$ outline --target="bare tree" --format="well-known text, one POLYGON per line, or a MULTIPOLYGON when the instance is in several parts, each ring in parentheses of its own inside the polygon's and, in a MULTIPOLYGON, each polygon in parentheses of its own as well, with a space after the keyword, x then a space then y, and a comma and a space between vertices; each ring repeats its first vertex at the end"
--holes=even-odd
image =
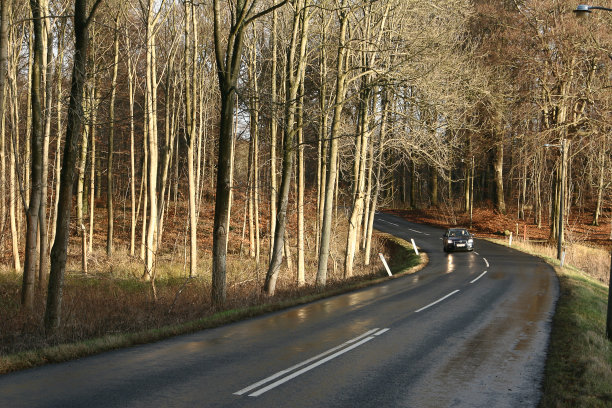
POLYGON ((213 0, 214 24, 214 39, 217 68, 221 98, 221 113, 219 131, 218 163, 213 240, 212 300, 214 305, 219 306, 225 302, 226 294, 226 262, 228 231, 228 225, 230 213, 231 179, 232 143, 234 114, 234 109, 236 98, 236 88, 240 71, 244 40, 245 30, 248 25, 258 18, 285 4, 286 0, 261 11, 256 8, 258 0, 235 0, 230 2, 231 18, 227 23, 222 22, 223 14, 220 0, 213 0), (230 27, 226 42, 222 39, 222 31, 225 24, 230 27))
POLYGON ((295 135, 298 130, 295 119, 298 108, 298 94, 306 66, 306 47, 308 36, 310 13, 308 9, 308 0, 300 0, 292 3, 294 11, 292 35, 290 45, 287 51, 286 77, 287 89, 285 104, 285 125, 283 129, 283 167, 278 202, 277 222, 274 240, 274 246, 264 286, 265 292, 270 296, 274 295, 277 277, 282 261, 282 257, 285 235, 288 201, 295 153, 295 135))
POLYGON ((74 7, 74 27, 75 43, 72 76, 72 81, 67 121, 63 163, 61 174, 60 196, 58 206, 58 215, 56 231, 56 238, 51 251, 51 264, 44 322, 46 331, 51 334, 58 329, 61 321, 62 292, 66 263, 69 232, 73 184, 76 173, 75 168, 78 151, 78 147, 82 134, 83 109, 82 105, 84 85, 87 77, 86 65, 88 54, 89 39, 88 28, 98 7, 102 0, 96 0, 91 9, 87 11, 87 0, 75 0, 74 7))
POLYGON ((30 199, 27 211, 27 222, 26 247, 21 301, 23 306, 29 309, 33 309, 36 269, 39 258, 37 253, 39 218, 39 213, 42 197, 43 136, 42 88, 43 58, 43 21, 42 8, 39 0, 30 0, 30 6, 33 18, 34 32, 34 54, 31 75, 32 120, 31 143, 31 188, 30 199))

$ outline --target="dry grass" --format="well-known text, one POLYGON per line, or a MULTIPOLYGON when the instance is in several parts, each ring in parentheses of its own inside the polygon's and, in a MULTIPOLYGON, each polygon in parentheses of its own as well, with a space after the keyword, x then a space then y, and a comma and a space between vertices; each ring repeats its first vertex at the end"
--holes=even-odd
POLYGON ((546 365, 545 377, 543 385, 543 396, 539 406, 544 408, 569 407, 612 407, 612 347, 605 334, 608 287, 582 272, 572 267, 564 268, 556 267, 561 289, 554 318, 546 365))
MULTIPOLYGON (((573 243, 565 247, 565 265, 573 267, 581 271, 588 276, 593 278, 606 285, 609 285, 611 258, 609 252, 601 248, 596 248, 578 243, 573 243)), ((518 239, 514 239, 512 245, 514 247, 529 253, 544 257, 550 260, 556 260, 557 252, 556 246, 518 239)), ((495 238, 493 241, 507 245, 508 241, 502 241, 495 238)))

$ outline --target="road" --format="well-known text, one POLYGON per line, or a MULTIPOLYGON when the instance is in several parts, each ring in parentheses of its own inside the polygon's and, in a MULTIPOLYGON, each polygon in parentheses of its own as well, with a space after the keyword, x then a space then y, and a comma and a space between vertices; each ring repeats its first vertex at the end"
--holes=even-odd
POLYGON ((476 250, 471 253, 443 253, 441 240, 442 230, 410 223, 390 215, 378 214, 375 228, 415 241, 429 256, 429 265, 418 273, 390 280, 376 286, 253 319, 160 342, 106 353, 71 362, 51 365, 0 376, 0 407, 373 407, 528 407, 537 405, 553 311, 558 293, 558 283, 553 270, 539 259, 484 241, 476 240, 476 250))

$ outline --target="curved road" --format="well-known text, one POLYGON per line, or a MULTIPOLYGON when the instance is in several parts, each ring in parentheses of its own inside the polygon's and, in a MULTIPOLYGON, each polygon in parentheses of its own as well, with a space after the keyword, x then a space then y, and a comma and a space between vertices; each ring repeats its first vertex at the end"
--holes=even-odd
POLYGON ((441 240, 442 230, 411 223, 390 215, 378 214, 375 225, 377 229, 408 239, 414 238, 418 246, 428 253, 430 262, 422 271, 362 290, 253 319, 160 342, 102 354, 67 363, 52 365, 0 376, 0 407, 384 407, 530 407, 538 403, 552 315, 558 292, 558 283, 552 269, 540 260, 504 247, 477 240, 475 252, 443 254, 441 240))

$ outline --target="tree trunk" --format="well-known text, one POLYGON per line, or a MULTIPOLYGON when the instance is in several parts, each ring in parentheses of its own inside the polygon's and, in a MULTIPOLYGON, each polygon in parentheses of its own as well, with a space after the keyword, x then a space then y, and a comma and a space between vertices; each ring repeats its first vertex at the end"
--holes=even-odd
POLYGON ((430 169, 431 173, 431 206, 435 208, 439 206, 438 199, 438 171, 435 165, 432 165, 430 169))
POLYGON ((64 49, 64 40, 66 24, 65 19, 61 19, 61 27, 58 36, 58 49, 55 67, 56 101, 56 126, 57 130, 56 135, 55 162, 54 166, 55 170, 54 177, 55 183, 52 225, 51 226, 51 237, 50 242, 52 246, 54 242, 56 234, 57 215, 60 187, 61 163, 61 149, 62 109, 63 104, 62 97, 63 92, 62 81, 62 73, 64 49))
POLYGON ((281 264, 285 235, 288 201, 291 182, 295 148, 294 142, 297 129, 295 118, 298 108, 298 93, 306 65, 306 47, 309 24, 309 13, 307 9, 308 0, 296 2, 294 11, 292 37, 290 45, 287 51, 286 79, 285 122, 283 133, 283 165, 281 178, 280 193, 278 199, 278 211, 273 250, 264 286, 264 290, 269 297, 274 295, 276 282, 281 264), (299 36, 299 50, 298 47, 298 34, 299 36))
POLYGON ((5 223, 7 215, 7 203, 5 198, 7 197, 6 186, 6 111, 8 91, 7 86, 8 64, 8 45, 9 5, 6 0, 0 3, 0 202, 1 200, 0 236, 3 236, 5 223))
MULTIPOLYGON (((97 184, 98 188, 96 190, 96 168, 101 168, 96 154, 96 148, 97 142, 96 138, 97 132, 97 110, 98 91, 96 85, 96 80, 94 75, 93 85, 89 97, 89 104, 91 112, 91 124, 88 126, 89 132, 86 131, 86 137, 88 132, 91 140, 90 167, 89 210, 89 239, 86 251, 88 253, 93 252, 93 239, 95 219, 95 197, 97 196, 96 191, 100 191, 101 185, 100 181, 97 184)), ((86 264, 84 264, 84 271, 86 268, 86 264)))
POLYGON ((147 11, 146 54, 146 86, 145 99, 147 116, 148 148, 149 163, 148 164, 148 184, 149 218, 147 226, 145 256, 145 269, 143 275, 143 279, 148 280, 154 279, 154 271, 157 248, 158 206, 157 187, 158 165, 158 144, 157 121, 157 84, 156 61, 156 24, 160 14, 155 14, 154 9, 154 0, 149 0, 147 11))
MULTIPOLYGON (((130 230, 130 256, 135 256, 136 226, 137 222, 136 207, 136 201, 135 180, 136 176, 135 171, 135 151, 134 142, 135 132, 134 109, 135 100, 134 77, 135 65, 130 54, 127 58, 128 91, 129 105, 130 127, 130 201, 131 207, 130 230)), ((131 43, 128 31, 126 26, 125 32, 126 46, 128 53, 131 49, 131 43)))
POLYGON ((599 218, 601 211, 602 204, 603 198, 604 185, 605 165, 605 154, 606 148, 605 143, 603 149, 601 149, 599 159, 599 176, 597 186, 597 195, 596 206, 591 225, 595 226, 599 226, 599 218))
POLYGON ((384 151, 384 138, 386 133, 389 111, 389 107, 391 102, 387 92, 383 97, 380 130, 377 144, 378 150, 376 164, 376 171, 374 191, 370 208, 369 223, 367 230, 367 238, 365 248, 365 264, 369 266, 369 262, 371 254, 371 244, 374 219, 381 187, 382 160, 384 151))
POLYGON ((359 121, 356 146, 359 150, 355 153, 355 162, 353 178, 354 187, 352 211, 349 219, 345 259, 344 266, 344 277, 349 278, 353 276, 354 258, 358 248, 359 234, 359 229, 363 215, 365 196, 365 186, 366 162, 368 149, 370 142, 369 116, 368 114, 370 99, 369 83, 364 76, 362 85, 360 106, 359 107, 359 121))
POLYGON ((503 173, 504 154, 503 137, 502 130, 498 131, 499 135, 499 139, 496 145, 495 150, 494 163, 493 163, 495 174, 495 206, 498 212, 503 214, 506 212, 506 208, 504 196, 503 173))
POLYGON ((36 268, 39 258, 37 251, 39 219, 39 213, 42 197, 43 134, 42 98, 43 52, 43 35, 42 10, 39 0, 30 0, 30 7, 32 12, 34 29, 34 51, 31 75, 31 106, 32 110, 31 149, 31 189, 27 215, 26 247, 21 298, 22 305, 29 310, 33 309, 36 272, 36 268))
POLYGON ((305 285, 305 246, 304 205, 305 176, 304 151, 304 136, 303 125, 304 103, 304 78, 301 78, 300 95, 298 109, 298 121, 297 125, 298 139, 297 187, 297 204, 298 226, 297 249, 298 253, 297 262, 297 283, 299 287, 305 285))
POLYGON ((113 179, 113 166, 114 144, 115 122, 115 107, 117 80, 119 60, 119 20, 118 15, 115 18, 114 43, 114 49, 113 72, 111 82, 111 93, 109 111, 109 116, 110 126, 108 138, 107 167, 107 237, 106 250, 107 256, 111 256, 113 252, 114 224, 114 211, 113 196, 114 192, 113 179))
MULTIPOLYGON (((19 126, 18 93, 15 77, 11 77, 10 89, 10 93, 12 124, 12 136, 10 142, 11 147, 9 169, 9 210, 13 265, 14 269, 16 273, 22 273, 19 250, 19 245, 20 229, 18 223, 18 207, 19 203, 17 189, 19 183, 19 179, 16 173, 18 164, 17 162, 19 131, 19 126)), ((17 66, 16 62, 10 72, 14 72, 13 68, 17 66)))
MULTIPOLYGON (((52 103, 52 83, 51 78, 52 72, 49 60, 53 54, 53 39, 50 27, 50 23, 48 19, 44 19, 43 22, 43 78, 43 89, 45 90, 44 103, 44 121, 42 171, 41 178, 41 201, 39 209, 39 255, 38 288, 42 288, 43 283, 45 282, 48 271, 48 234, 47 213, 48 169, 52 111, 51 107, 52 103)), ((47 0, 42 0, 41 5, 42 11, 45 16, 49 16, 49 8, 47 0)))
MULTIPOLYGON (((91 131, 91 124, 92 98, 88 95, 85 102, 87 111, 85 114, 87 117, 84 126, 84 135, 81 137, 82 141, 78 166, 77 195, 77 229, 82 242, 82 249, 81 258, 82 272, 86 274, 87 264, 87 251, 85 231, 86 231, 83 223, 84 211, 84 184, 85 180, 86 164, 88 145, 88 141, 91 131)), ((92 173, 96 167, 92 164, 92 173)))
POLYGON ((66 138, 61 176, 60 194, 56 232, 56 238, 51 253, 51 263, 44 323, 47 333, 51 334, 58 329, 61 321, 61 312, 62 292, 66 262, 72 197, 72 191, 75 175, 75 166, 78 154, 78 146, 82 133, 82 106, 83 90, 86 79, 86 65, 88 49, 88 26, 91 17, 100 3, 100 0, 96 0, 89 15, 86 8, 87 0, 75 0, 74 17, 74 30, 75 40, 71 91, 70 96, 66 132, 66 138))
MULTIPOLYGON (((277 157, 276 153, 277 137, 277 55, 278 51, 277 38, 277 14, 274 10, 271 34, 272 47, 271 76, 271 108, 270 131, 270 243, 269 258, 271 259, 274 247, 274 241, 276 225, 277 209, 277 184, 276 165, 277 157)), ((277 0, 272 0, 274 6, 277 0)))
POLYGON ((196 55, 196 50, 195 43, 197 35, 192 29, 195 23, 194 8, 193 2, 185 1, 185 13, 186 17, 185 28, 185 54, 184 61, 185 79, 185 129, 187 137, 188 186, 189 204, 190 257, 190 264, 189 277, 195 276, 197 272, 197 226, 196 203, 196 183, 194 169, 195 123, 195 85, 196 81, 190 81, 189 78, 195 79, 196 73, 195 61, 196 55))
POLYGON ((318 267, 316 279, 316 285, 320 287, 325 286, 327 278, 327 269, 331 236, 332 218, 334 203, 334 191, 337 179, 338 137, 340 127, 341 113, 344 105, 346 92, 346 68, 347 50, 345 46, 348 21, 348 10, 345 10, 346 4, 346 0, 342 0, 339 11, 340 25, 340 29, 338 41, 338 51, 336 81, 336 95, 331 128, 329 144, 329 155, 325 189, 325 195, 319 254, 318 267))

